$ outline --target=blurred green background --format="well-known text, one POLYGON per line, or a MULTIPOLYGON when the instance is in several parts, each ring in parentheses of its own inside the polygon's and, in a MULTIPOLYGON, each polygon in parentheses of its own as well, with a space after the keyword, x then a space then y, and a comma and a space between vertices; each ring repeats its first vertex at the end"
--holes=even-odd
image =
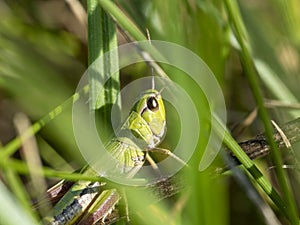
MULTIPOLYGON (((87 34, 86 1, 36 0, 0 0, 0 141, 3 146, 17 135, 14 120, 16 113, 22 112, 33 122, 39 119, 73 94, 79 80, 87 67, 87 34)), ((223 89, 228 113, 228 127, 233 130, 233 135, 238 141, 248 139, 263 131, 262 123, 256 117, 244 130, 236 129, 249 114, 255 110, 256 106, 241 64, 238 47, 230 29, 223 2, 216 0, 163 0, 117 0, 116 3, 144 33, 147 28, 153 40, 163 40, 177 43, 188 48, 200 56, 212 70, 223 89)), ((300 1, 295 0, 283 1, 279 0, 253 1, 239 0, 239 4, 244 22, 250 38, 253 60, 257 63, 258 71, 262 71, 261 86, 272 118, 279 124, 289 121, 299 115, 297 100, 300 96, 299 88, 300 82, 300 55, 300 1), (282 107, 283 103, 290 103, 292 107, 282 107), (270 102, 271 98, 280 102, 270 102)), ((183 224, 266 224, 259 211, 236 182, 229 176, 223 176, 212 180, 209 174, 195 173, 190 184, 194 190, 181 211, 183 224)), ((80 156, 72 132, 71 107, 44 128, 36 136, 38 147, 44 164, 59 170, 71 170, 64 160, 75 169, 85 164, 80 156)), ((144 64, 121 70, 121 88, 133 80, 151 72, 144 64)), ((288 170, 295 191, 296 201, 300 205, 299 192, 299 174, 296 169, 288 170)), ((260 163, 270 177, 273 170, 266 160, 260 163)), ((296 164, 287 151, 283 157, 286 164, 296 164)), ((200 157, 196 155, 190 163, 198 165, 200 157)), ((120 44, 127 42, 119 32, 118 39, 120 44)), ((185 83, 174 76, 169 76, 175 81, 185 83)), ((204 136, 200 143, 206 141, 204 136)))

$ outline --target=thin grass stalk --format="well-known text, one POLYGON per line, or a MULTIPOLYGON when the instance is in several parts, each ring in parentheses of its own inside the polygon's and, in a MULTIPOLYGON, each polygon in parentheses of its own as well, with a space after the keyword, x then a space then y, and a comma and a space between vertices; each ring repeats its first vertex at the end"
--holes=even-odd
POLYGON ((278 193, 272 186, 270 182, 268 180, 261 172, 256 166, 253 162, 241 148, 239 145, 230 134, 226 129, 224 125, 216 118, 216 127, 214 127, 215 131, 220 135, 222 135, 222 131, 225 130, 223 142, 231 150, 236 157, 251 175, 258 184, 264 191, 274 203, 282 212, 287 218, 289 215, 288 209, 285 202, 282 199, 278 193))
POLYGON ((146 36, 142 33, 132 21, 130 21, 126 15, 110 0, 98 0, 99 3, 103 9, 105 9, 110 15, 114 17, 114 18, 122 28, 128 32, 134 39, 138 41, 142 41, 147 40, 146 36))
POLYGON ((83 88, 80 93, 76 93, 69 98, 63 103, 60 105, 56 107, 50 112, 36 122, 21 135, 13 139, 4 146, 1 148, 0 155, 0 165, 5 162, 5 160, 13 154, 21 147, 22 143, 22 141, 24 141, 36 134, 44 127, 50 122, 59 116, 75 102, 79 99, 80 95, 88 93, 89 87, 87 86, 83 88))

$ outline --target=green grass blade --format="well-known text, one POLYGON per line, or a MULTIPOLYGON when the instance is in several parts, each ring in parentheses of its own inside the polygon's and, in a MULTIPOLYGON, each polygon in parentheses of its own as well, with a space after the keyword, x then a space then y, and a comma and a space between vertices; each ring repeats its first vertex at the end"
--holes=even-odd
POLYGON ((84 94, 88 91, 88 87, 87 87, 83 89, 81 93, 76 93, 60 105, 56 107, 49 113, 36 122, 22 134, 22 135, 15 138, 1 148, 0 155, 0 163, 6 159, 14 153, 21 147, 22 141, 22 140, 26 140, 39 132, 43 127, 56 118, 63 112, 71 106, 71 104, 75 102, 79 98, 80 94, 84 94))
POLYGON ((140 31, 132 21, 130 21, 126 15, 110 0, 98 0, 99 4, 112 16, 114 17, 114 18, 122 28, 128 32, 135 40, 140 41, 147 40, 147 39, 144 34, 140 31))
POLYGON ((112 19, 100 6, 98 0, 88 0, 88 50, 89 72, 90 98, 90 110, 97 110, 97 116, 98 114, 97 123, 99 130, 101 129, 101 136, 105 142, 111 135, 111 111, 112 105, 116 103, 119 109, 121 108, 121 100, 117 102, 120 85, 118 63, 118 53, 116 50, 118 46, 117 43, 116 24, 112 19))
POLYGON ((28 213, 24 211, 24 209, 20 207, 16 201, 11 195, 1 181, 0 182, 0 203, 1 201, 0 208, 0 218, 1 224, 11 225, 20 224, 26 225, 30 225, 39 224, 31 217, 30 217, 28 213))
MULTIPOLYGON (((51 169, 47 167, 43 167, 42 169, 35 169, 36 175, 42 175, 46 177, 59 178, 68 180, 72 180, 76 181, 79 180, 98 181, 101 179, 98 177, 93 176, 89 175, 84 175, 80 173, 70 173, 70 171, 59 171, 51 169)), ((12 169, 20 174, 28 175, 29 173, 29 169, 27 165, 27 164, 22 161, 13 159, 8 159, 0 165, 2 169, 12 169)))
POLYGON ((230 134, 225 127, 216 117, 215 119, 216 121, 214 129, 219 135, 222 135, 222 130, 225 130, 224 137, 224 141, 225 145, 229 148, 241 163, 247 170, 251 175, 257 183, 272 200, 275 204, 282 212, 285 216, 289 217, 290 213, 288 209, 278 193, 272 186, 270 182, 267 180, 256 166, 253 161, 249 158, 230 134))
POLYGON ((32 209, 32 207, 30 204, 30 197, 24 187, 24 185, 21 180, 15 172, 11 169, 7 169, 5 175, 7 183, 8 181, 8 186, 12 188, 13 193, 16 197, 22 206, 22 207, 27 214, 34 216, 32 209))
POLYGON ((101 8, 97 0, 88 0, 88 41, 88 57, 90 69, 89 70, 89 81, 91 89, 90 95, 91 105, 91 109, 98 109, 107 104, 113 104, 116 102, 119 88, 119 73, 114 71, 118 71, 118 56, 115 51, 112 51, 117 48, 117 44, 116 25, 109 15, 101 8), (99 94, 102 85, 102 81, 106 81, 110 76, 111 77, 107 82, 103 91, 99 94), (105 53, 111 52, 108 57, 103 57, 105 53))

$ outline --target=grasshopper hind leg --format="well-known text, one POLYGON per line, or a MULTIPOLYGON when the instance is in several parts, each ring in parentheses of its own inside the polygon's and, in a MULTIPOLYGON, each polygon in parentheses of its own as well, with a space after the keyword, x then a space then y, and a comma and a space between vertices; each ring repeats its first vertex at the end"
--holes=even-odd
MULTIPOLYGON (((150 152, 157 153, 155 152, 160 153, 173 158, 175 160, 181 164, 186 167, 189 167, 187 163, 179 157, 169 150, 167 149, 155 147, 155 148, 148 149, 147 151, 150 152)), ((157 165, 156 166, 157 168, 157 165)))
POLYGON ((153 169, 156 174, 160 176, 163 176, 157 164, 154 159, 150 156, 149 152, 155 153, 159 153, 167 156, 172 158, 178 162, 185 167, 189 168, 188 164, 186 162, 176 155, 169 150, 168 149, 160 148, 154 147, 156 148, 147 149, 145 156, 146 159, 153 169))

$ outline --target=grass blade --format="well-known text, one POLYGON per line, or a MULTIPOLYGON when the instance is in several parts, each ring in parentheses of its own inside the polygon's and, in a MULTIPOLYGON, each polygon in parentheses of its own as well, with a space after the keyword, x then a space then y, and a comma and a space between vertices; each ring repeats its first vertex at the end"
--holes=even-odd
POLYGON ((16 201, 5 187, 1 181, 0 182, 0 200, 2 204, 0 204, 0 218, 1 224, 12 225, 18 224, 29 225, 38 224, 38 223, 34 221, 34 219, 27 214, 16 202, 16 201))

